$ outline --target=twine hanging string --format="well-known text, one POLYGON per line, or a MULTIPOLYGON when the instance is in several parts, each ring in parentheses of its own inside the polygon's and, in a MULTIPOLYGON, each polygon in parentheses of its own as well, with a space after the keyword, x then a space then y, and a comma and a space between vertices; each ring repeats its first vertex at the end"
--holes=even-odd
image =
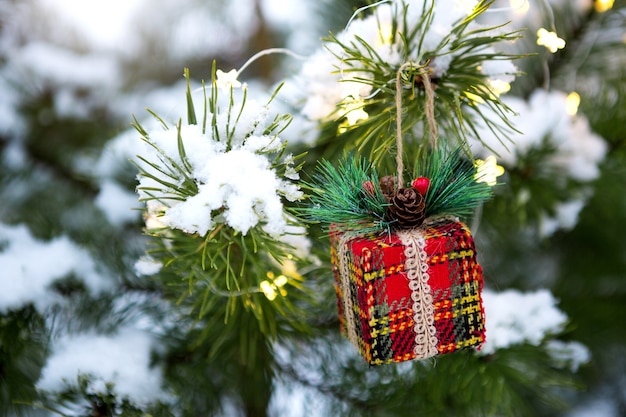
MULTIPOLYGON (((407 68, 413 68, 412 62, 406 62, 398 70, 396 76, 396 132, 397 155, 396 156, 398 189, 403 188, 403 181, 402 177, 403 171, 403 150, 402 127, 402 72, 407 68)), ((425 113, 429 129, 430 145, 434 150, 437 140, 437 127, 434 112, 434 90, 430 80, 430 68, 426 67, 418 68, 421 70, 416 76, 420 79, 424 86, 426 96, 425 113)))

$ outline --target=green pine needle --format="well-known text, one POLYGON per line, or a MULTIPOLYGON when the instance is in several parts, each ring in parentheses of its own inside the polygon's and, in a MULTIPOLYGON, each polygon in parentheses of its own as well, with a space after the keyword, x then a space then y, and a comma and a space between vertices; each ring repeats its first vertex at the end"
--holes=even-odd
POLYGON ((327 160, 321 161, 317 171, 313 176, 313 183, 304 183, 304 188, 310 189, 312 193, 309 206, 299 210, 310 223, 321 223, 325 225, 336 224, 340 230, 353 230, 376 231, 386 226, 384 219, 386 202, 380 189, 378 176, 374 169, 362 158, 350 156, 335 167, 327 160), (369 191, 363 186, 368 182, 372 185, 373 192, 369 191))
POLYGON ((475 209, 492 197, 493 193, 492 188, 484 182, 475 182, 476 169, 473 163, 465 157, 462 147, 457 148, 451 152, 447 152, 444 147, 440 147, 419 159, 414 170, 416 178, 422 176, 430 179, 430 185, 425 197, 426 201, 426 210, 427 216, 433 216, 452 215, 460 217, 469 217, 475 209))
MULTIPOLYGON (((305 185, 311 192, 309 206, 299 210, 306 220, 312 223, 321 223, 328 229, 332 223, 337 230, 350 230, 366 233, 387 232, 394 227, 394 223, 385 218, 387 203, 379 184, 379 177, 375 169, 362 158, 350 156, 338 162, 336 167, 325 159, 320 163, 311 183, 305 185)), ((408 188, 414 178, 425 177, 431 181, 425 197, 427 217, 450 215, 461 217, 469 217, 476 208, 492 197, 492 188, 483 182, 476 182, 475 176, 478 169, 466 158, 461 146, 450 152, 443 146, 431 151, 424 151, 420 154, 413 170, 414 174, 406 184, 408 188)))

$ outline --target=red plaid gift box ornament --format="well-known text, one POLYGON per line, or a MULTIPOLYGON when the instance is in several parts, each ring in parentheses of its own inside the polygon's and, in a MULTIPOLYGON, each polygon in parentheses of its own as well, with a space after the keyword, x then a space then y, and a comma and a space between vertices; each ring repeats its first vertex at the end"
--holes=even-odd
POLYGON ((387 235, 365 234, 331 229, 331 251, 342 331, 357 348, 369 364, 376 365, 426 358, 463 349, 481 346, 485 339, 484 316, 481 295, 483 284, 482 270, 477 261, 473 238, 465 225, 454 218, 440 217, 429 219, 418 228, 399 230, 387 235))
POLYGON ((405 188, 397 177, 387 176, 379 178, 370 166, 354 158, 350 159, 336 167, 325 161, 317 178, 324 189, 311 197, 312 204, 306 211, 313 221, 328 223, 335 285, 341 329, 370 365, 378 365, 415 359, 423 359, 463 349, 478 348, 485 342, 485 320, 481 294, 483 287, 482 269, 477 260, 474 240, 468 228, 457 216, 468 216, 493 194, 491 186, 502 172, 493 159, 472 162, 465 157, 461 148, 449 152, 445 147, 438 147, 418 161, 420 175, 405 188))

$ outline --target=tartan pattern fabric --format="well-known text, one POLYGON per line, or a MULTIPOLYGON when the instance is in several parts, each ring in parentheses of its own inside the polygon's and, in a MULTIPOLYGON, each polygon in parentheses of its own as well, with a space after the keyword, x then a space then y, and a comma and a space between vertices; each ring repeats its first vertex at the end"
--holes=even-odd
POLYGON ((429 220, 419 228, 382 236, 357 234, 353 232, 340 232, 330 228, 331 251, 340 321, 342 331, 357 348, 371 366, 416 359, 421 359, 458 350, 480 346, 485 341, 484 314, 481 296, 483 284, 482 269, 477 262, 473 238, 467 226, 455 219, 439 218, 429 220), (421 243, 415 255, 406 244, 408 233, 421 243), (417 263, 420 271, 411 271, 408 265, 417 263), (411 275, 420 276, 422 281, 412 279, 411 275))

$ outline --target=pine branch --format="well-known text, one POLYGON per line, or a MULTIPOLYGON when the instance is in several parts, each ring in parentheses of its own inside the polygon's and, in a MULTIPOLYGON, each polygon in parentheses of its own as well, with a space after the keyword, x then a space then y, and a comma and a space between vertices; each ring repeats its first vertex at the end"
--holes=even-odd
MULTIPOLYGON (((427 131, 422 127, 425 123, 425 93, 420 80, 421 76, 429 76, 436 61, 440 59, 450 59, 449 69, 440 76, 435 76, 431 81, 436 87, 435 115, 444 138, 452 138, 468 149, 466 139, 478 121, 487 124, 503 141, 514 128, 509 121, 510 111, 498 98, 489 82, 489 76, 481 71, 484 62, 515 59, 520 56, 494 52, 489 49, 498 43, 513 41, 521 36, 517 31, 502 33, 499 27, 475 28, 470 24, 485 11, 491 2, 481 2, 474 12, 465 19, 454 24, 450 34, 444 37, 433 51, 423 49, 424 39, 431 28, 434 3, 423 1, 424 16, 412 27, 407 25, 407 4, 400 11, 394 10, 392 20, 394 28, 398 28, 399 32, 392 31, 388 47, 400 54, 400 62, 413 62, 414 66, 403 74, 403 92, 396 92, 395 79, 399 66, 382 59, 376 48, 357 35, 350 42, 334 35, 325 40, 332 47, 343 81, 357 82, 370 87, 373 92, 370 96, 363 99, 363 109, 369 116, 338 133, 335 140, 345 144, 349 151, 353 147, 369 157, 378 168, 393 147, 394 139, 393 131, 396 117, 395 104, 395 94, 403 94, 403 108, 402 121, 403 129, 411 133, 406 139, 411 143, 426 142, 427 131), (482 108, 486 106, 495 111, 488 114, 482 108)), ((338 103, 338 110, 330 124, 340 124, 344 115, 340 110, 343 103, 338 103)), ((332 134, 332 126, 325 130, 332 134)))

